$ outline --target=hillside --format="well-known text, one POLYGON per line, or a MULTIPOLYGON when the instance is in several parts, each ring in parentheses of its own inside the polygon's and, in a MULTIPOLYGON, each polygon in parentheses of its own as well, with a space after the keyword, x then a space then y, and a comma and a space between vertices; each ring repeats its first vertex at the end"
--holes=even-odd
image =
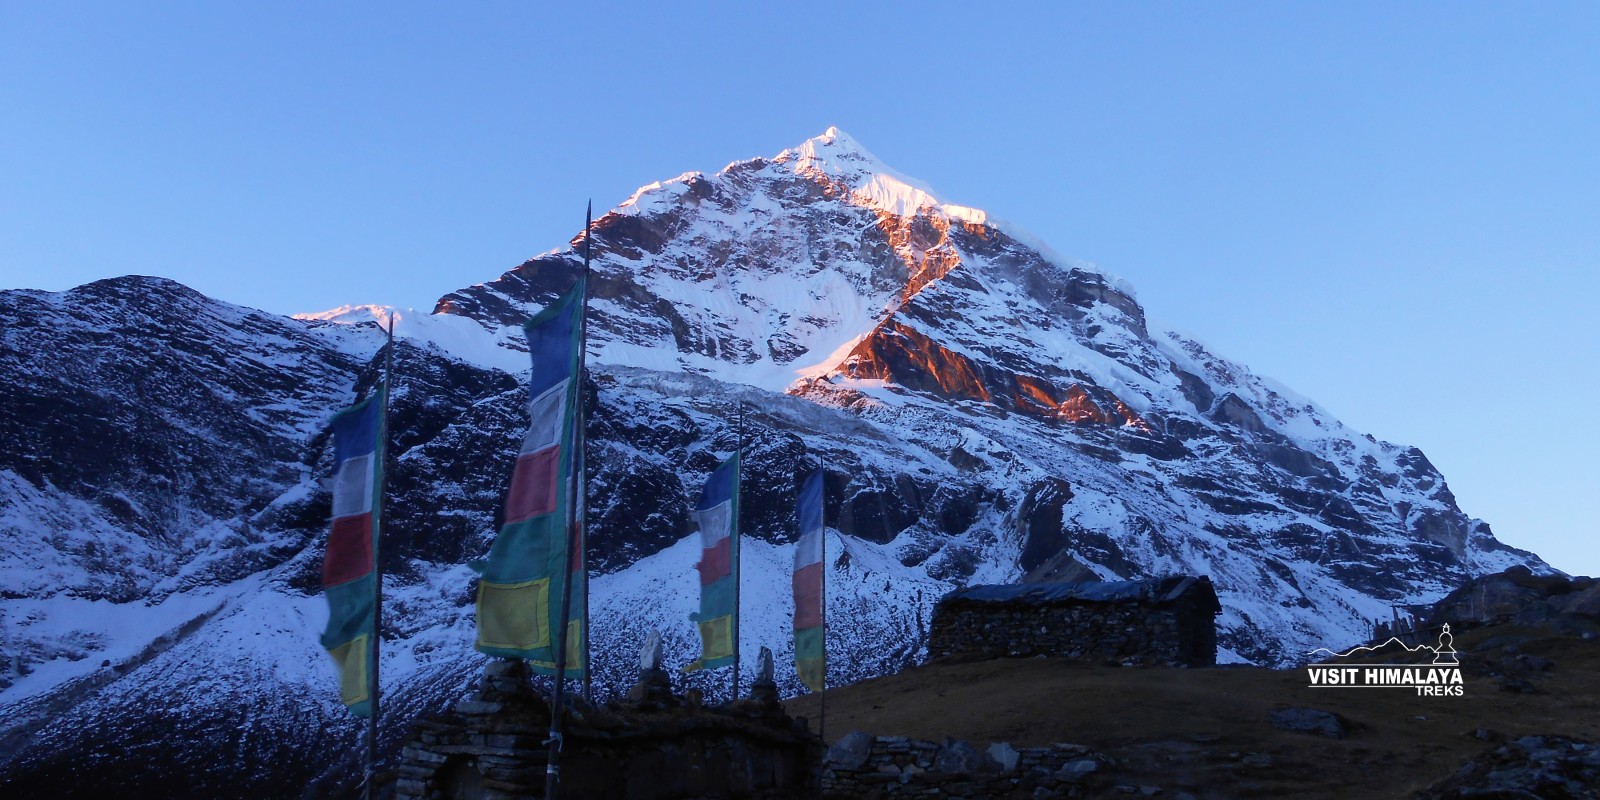
MULTIPOLYGON (((1554 633, 1550 628, 1504 625, 1468 631, 1456 638, 1466 680, 1464 697, 1420 697, 1404 689, 1311 689, 1304 669, 1277 670, 1251 667, 1182 670, 1091 666, 1052 658, 930 664, 827 692, 827 737, 832 743, 852 730, 940 741, 949 736, 982 744, 1002 740, 1019 747, 1071 742, 1111 756, 1116 766, 1097 778, 1098 796, 1118 797, 1115 785, 1161 786, 1165 798, 1184 790, 1200 798, 1403 798, 1451 774, 1459 765, 1501 740, 1536 734, 1558 734, 1600 742, 1600 638, 1554 633), (1269 723, 1272 711, 1292 707, 1310 707, 1336 713, 1351 721, 1349 736, 1339 739, 1282 730, 1269 723), (1528 682, 1532 691, 1506 691, 1492 670, 1528 682)), ((809 695, 787 701, 786 708, 817 723, 821 698, 809 695)))

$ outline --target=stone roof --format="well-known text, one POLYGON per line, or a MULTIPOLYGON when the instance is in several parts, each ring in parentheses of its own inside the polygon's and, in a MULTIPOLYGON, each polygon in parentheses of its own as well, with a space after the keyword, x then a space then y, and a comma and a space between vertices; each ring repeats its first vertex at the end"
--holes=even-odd
POLYGON ((1173 576, 1123 581, 1090 581, 1071 583, 1051 583, 972 586, 950 592, 939 601, 940 605, 958 603, 1039 605, 1057 605, 1129 602, 1158 605, 1174 602, 1186 596, 1196 599, 1215 613, 1220 611, 1220 605, 1208 576, 1173 576))

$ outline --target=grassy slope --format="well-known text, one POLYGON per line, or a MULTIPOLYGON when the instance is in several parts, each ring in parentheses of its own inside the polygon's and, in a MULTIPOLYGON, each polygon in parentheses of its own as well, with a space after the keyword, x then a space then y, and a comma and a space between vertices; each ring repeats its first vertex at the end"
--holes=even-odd
MULTIPOLYGON (((1046 658, 934 664, 827 692, 827 738, 832 741, 854 729, 933 740, 1008 741, 1019 747, 1069 741, 1102 750, 1119 762, 1110 783, 1161 786, 1168 797, 1183 789, 1202 797, 1402 797, 1452 773, 1465 760, 1491 745, 1469 734, 1482 727, 1510 736, 1555 732, 1600 742, 1600 641, 1503 626, 1464 633, 1455 639, 1464 669, 1465 697, 1425 697, 1400 689, 1309 688, 1305 670, 1227 669, 1182 670, 1099 667, 1046 658), (1358 725, 1348 738, 1338 740, 1278 730, 1267 721, 1274 708, 1308 706, 1339 713, 1358 725), (1551 671, 1520 674, 1537 688, 1536 694, 1506 693, 1482 669, 1508 658, 1501 647, 1508 642, 1555 663, 1551 671), (1247 754, 1270 755, 1272 766, 1254 766, 1262 761, 1247 754)), ((809 695, 787 703, 790 713, 817 720, 819 698, 809 695)))

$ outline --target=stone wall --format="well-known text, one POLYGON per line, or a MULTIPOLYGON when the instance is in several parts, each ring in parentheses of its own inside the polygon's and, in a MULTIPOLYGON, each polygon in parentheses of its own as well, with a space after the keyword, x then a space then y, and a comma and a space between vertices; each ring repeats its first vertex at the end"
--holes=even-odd
POLYGON ((936 608, 930 631, 929 658, 966 654, 989 658, 1049 655, 1085 661, 1136 666, 1209 666, 1215 664, 1215 626, 1213 614, 1181 602, 1157 606, 1135 602, 1044 605, 966 602, 941 604, 936 608))
MULTIPOLYGON (((598 707, 575 704, 565 716, 559 797, 592 800, 672 800, 678 798, 814 798, 816 793, 822 742, 800 721, 787 716, 778 702, 776 686, 757 684, 751 698, 712 708, 673 694, 667 673, 652 669, 627 700, 598 707)), ((543 796, 547 751, 544 744, 550 722, 549 706, 530 687, 523 661, 491 661, 479 696, 457 704, 453 712, 418 722, 404 748, 397 773, 396 796, 400 800, 519 800, 543 796)))
POLYGON ((900 737, 877 737, 858 731, 846 735, 829 749, 822 776, 823 797, 869 799, 911 797, 992 800, 1022 798, 1033 800, 1087 797, 1109 788, 1106 772, 1111 760, 1080 745, 1060 744, 1036 748, 1014 748, 1006 742, 977 746, 961 740, 948 740, 943 744, 900 737))

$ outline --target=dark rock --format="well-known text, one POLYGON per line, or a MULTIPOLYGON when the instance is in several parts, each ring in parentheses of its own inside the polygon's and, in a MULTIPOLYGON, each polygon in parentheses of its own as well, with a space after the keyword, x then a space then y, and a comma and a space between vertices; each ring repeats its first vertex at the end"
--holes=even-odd
POLYGON ((1598 621, 1600 621, 1600 585, 1594 585, 1583 590, 1575 592, 1567 596, 1563 609, 1563 613, 1598 621))
POLYGON ((484 715, 498 713, 504 710, 504 704, 499 702, 489 702, 477 700, 468 700, 457 703, 454 707, 455 713, 463 715, 484 715))
POLYGON ((1509 677, 1508 676, 1497 679, 1498 689, 1503 692, 1521 694, 1536 694, 1541 692, 1534 685, 1525 680, 1509 677))
POLYGON ((1539 575, 1520 564, 1503 572, 1472 578, 1437 602, 1428 613, 1426 623, 1433 628, 1448 622, 1484 624, 1507 622, 1532 624, 1549 621, 1564 614, 1586 617, 1600 614, 1600 594, 1582 578, 1585 590, 1574 593, 1574 580, 1559 574, 1539 575))
POLYGON ((1262 769, 1271 767, 1274 763, 1274 758, 1269 754, 1251 753, 1245 755, 1240 759, 1240 763, 1249 767, 1262 769))
POLYGON ((1552 661, 1542 657, 1529 654, 1521 654, 1516 657, 1516 662, 1524 668, 1530 671, 1539 672, 1543 672, 1551 670, 1554 665, 1552 661))
POLYGON ((1001 771, 1008 772, 1015 770, 1021 754, 1007 742, 998 742, 990 745, 986 752, 991 759, 998 765, 1001 771))
POLYGON ((1246 434, 1260 433, 1266 430, 1266 426, 1254 409, 1235 394, 1230 392, 1222 397, 1210 411, 1208 415, 1214 420, 1229 425, 1246 434))
POLYGON ((1053 774, 1056 779, 1065 782, 1076 782, 1099 770, 1099 765, 1094 759, 1080 759, 1065 763, 1053 774))
POLYGON ((1277 728, 1295 732, 1313 734, 1330 738, 1341 739, 1347 737, 1349 730, 1348 721, 1336 713, 1305 707, 1292 707, 1271 712, 1271 725, 1277 728))
POLYGON ((949 739, 938 751, 934 761, 934 769, 943 772, 968 774, 999 771, 1000 765, 985 752, 980 752, 969 741, 949 739))
POLYGON ((1023 498, 1019 519, 1027 520, 1024 530, 1024 539, 1020 559, 1020 567, 1025 571, 1031 570, 1043 563, 1049 557, 1061 551, 1068 543, 1062 524, 1064 507, 1074 496, 1067 481, 1052 477, 1036 483, 1029 487, 1023 498))
POLYGON ((656 668, 654 669, 641 669, 638 681, 630 690, 626 698, 628 702, 642 708, 666 708, 681 702, 674 696, 670 672, 664 669, 656 668))
POLYGON ((1543 800, 1564 800, 1580 798, 1600 798, 1600 747, 1590 742, 1559 736, 1527 736, 1504 744, 1471 759, 1454 773, 1414 795, 1415 800, 1463 800, 1467 798, 1539 798, 1543 800))
POLYGON ((828 766, 836 769, 855 770, 866 764, 871 752, 874 740, 872 735, 862 731, 851 731, 828 748, 826 757, 828 766))

